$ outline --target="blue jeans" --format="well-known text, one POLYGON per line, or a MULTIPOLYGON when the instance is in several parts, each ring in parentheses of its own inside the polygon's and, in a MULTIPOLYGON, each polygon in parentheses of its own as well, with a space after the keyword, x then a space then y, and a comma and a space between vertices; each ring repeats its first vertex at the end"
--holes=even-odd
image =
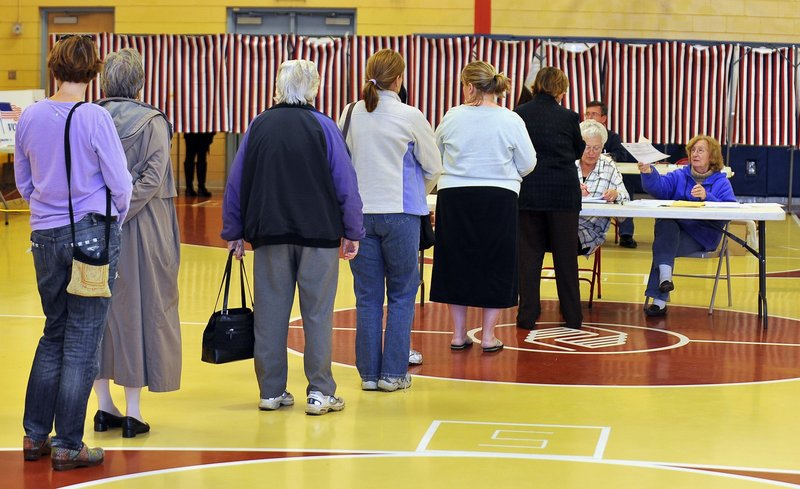
POLYGON ((375 381, 382 377, 403 377, 407 374, 411 327, 413 322, 416 292, 419 285, 419 273, 417 265, 420 225, 420 216, 405 214, 364 214, 366 236, 360 243, 358 255, 350 263, 353 275, 357 310, 356 365, 363 381, 375 381), (385 337, 383 331, 383 317, 384 289, 388 298, 385 337))
MULTIPOLYGON (((37 441, 44 440, 51 432, 55 423, 55 436, 52 441, 53 446, 76 450, 82 448, 87 403, 98 368, 98 352, 104 329, 110 298, 92 298, 76 296, 65 292, 72 270, 72 237, 69 225, 52 229, 33 231, 31 235, 32 251, 39 293, 46 318, 44 330, 36 351, 27 387, 23 425, 27 436, 37 441)), ((97 257, 105 248, 105 223, 99 215, 89 214, 75 224, 76 240, 87 255, 97 257)), ((109 287, 113 285, 119 253, 120 240, 118 223, 112 222, 109 249, 109 287)))
POLYGON ((666 301, 669 297, 669 293, 663 293, 659 291, 660 279, 659 265, 668 265, 674 268, 674 262, 676 257, 689 255, 696 252, 703 251, 703 247, 699 243, 680 227, 680 221, 672 219, 656 219, 654 230, 654 237, 652 249, 653 258, 645 296, 666 301))

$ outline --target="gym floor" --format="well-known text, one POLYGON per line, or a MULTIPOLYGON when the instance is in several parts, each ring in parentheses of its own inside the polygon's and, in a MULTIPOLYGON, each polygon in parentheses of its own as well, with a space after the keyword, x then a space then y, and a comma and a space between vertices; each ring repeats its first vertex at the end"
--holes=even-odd
MULTIPOLYGON (((411 367, 412 388, 392 393, 362 392, 354 361, 355 316, 351 274, 347 262, 341 262, 334 323, 334 375, 346 404, 344 411, 316 417, 304 415, 303 337, 297 305, 290 332, 289 387, 298 404, 272 412, 258 411, 258 392, 251 360, 216 366, 200 362, 201 333, 213 309, 226 254, 220 237, 221 203, 218 192, 212 200, 178 198, 183 247, 179 281, 183 347, 182 389, 172 393, 142 393, 142 412, 152 427, 151 433, 123 440, 118 429, 96 434, 91 427, 97 401, 90 398, 84 442, 106 448, 106 462, 99 467, 55 473, 47 459, 25 463, 21 454, 23 402, 30 364, 44 324, 30 252, 28 215, 11 213, 9 226, 0 226, 0 276, 5 281, 0 298, 0 367, 0 470, 5 488, 88 487, 123 488, 322 487, 372 488, 511 487, 573 488, 727 488, 800 487, 800 418, 800 244, 800 222, 795 215, 767 224, 769 329, 763 330, 756 316, 757 260, 749 255, 732 256, 732 307, 722 282, 713 315, 707 314, 713 280, 677 277, 666 318, 646 318, 641 310, 650 257, 653 220, 636 219, 637 250, 615 246, 611 233, 602 253, 602 296, 588 309, 589 285, 582 284, 585 327, 580 331, 560 329, 554 280, 543 284, 544 312, 537 330, 530 332, 514 328, 515 309, 502 312, 497 333, 507 347, 499 353, 483 353, 480 348, 451 352, 448 308, 437 303, 418 304, 411 345, 425 355, 423 365, 411 367)), ((716 260, 682 259, 675 265, 678 273, 714 274, 716 260)), ((477 316, 469 315, 473 338, 480 339, 477 316)), ((120 405, 124 405, 122 388, 111 389, 120 405)), ((429 281, 432 254, 429 250, 424 274, 429 281)), ((252 268, 252 254, 246 255, 246 266, 252 268)))

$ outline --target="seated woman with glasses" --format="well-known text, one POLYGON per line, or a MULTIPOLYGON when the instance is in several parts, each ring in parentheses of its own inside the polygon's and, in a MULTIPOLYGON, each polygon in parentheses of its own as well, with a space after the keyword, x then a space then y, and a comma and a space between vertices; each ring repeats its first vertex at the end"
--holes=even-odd
MULTIPOLYGON (((622 179, 621 175, 610 156, 602 154, 603 147, 607 140, 607 130, 602 124, 588 118, 580 124, 581 134, 586 146, 580 160, 576 164, 578 168, 578 176, 581 182, 580 186, 583 198, 592 197, 600 198, 609 202, 620 202, 630 200, 622 179)), ((606 217, 580 217, 578 224, 579 245, 578 254, 583 255, 589 255, 605 241, 605 237, 610 225, 610 219, 606 217)))
MULTIPOLYGON (((732 202, 736 201, 730 182, 722 171, 724 167, 720 143, 711 136, 699 135, 691 139, 685 148, 691 164, 665 175, 660 175, 652 165, 643 163, 638 164, 644 190, 657 199, 695 201, 732 202)), ((644 310, 647 316, 664 316, 666 312, 666 303, 674 286, 672 281, 674 261, 677 256, 685 256, 698 252, 715 250, 720 243, 725 222, 694 219, 656 219, 654 231, 653 258, 645 295, 653 301, 644 310)))

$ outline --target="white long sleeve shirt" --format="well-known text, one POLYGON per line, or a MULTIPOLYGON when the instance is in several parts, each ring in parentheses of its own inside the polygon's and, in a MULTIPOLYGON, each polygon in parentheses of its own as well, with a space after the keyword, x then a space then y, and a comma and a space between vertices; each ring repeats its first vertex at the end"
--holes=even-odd
POLYGON ((488 186, 504 188, 519 194, 522 178, 534 170, 536 163, 536 154, 524 122, 516 113, 502 107, 494 106, 477 106, 461 105, 452 108, 448 111, 436 130, 437 143, 443 159, 444 172, 438 183, 438 189, 473 186, 488 186))
MULTIPOLYGON (((373 112, 367 112, 364 101, 357 101, 352 113, 346 143, 350 149, 365 214, 404 213, 415 215, 428 215, 426 196, 434 187, 442 171, 441 157, 436 146, 433 129, 418 109, 402 103, 395 91, 379 90, 379 104, 373 112)), ((343 129, 347 111, 347 106, 339 119, 339 128, 343 129)))

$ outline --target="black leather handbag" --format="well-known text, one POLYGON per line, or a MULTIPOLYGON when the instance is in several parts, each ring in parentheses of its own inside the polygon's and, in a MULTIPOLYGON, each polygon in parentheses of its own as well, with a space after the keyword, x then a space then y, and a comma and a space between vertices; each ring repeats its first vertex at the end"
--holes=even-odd
MULTIPOLYGON (((201 361, 209 363, 218 364, 253 358, 254 354, 254 321, 253 310, 247 307, 245 292, 245 283, 250 294, 243 259, 240 263, 241 308, 228 308, 228 303, 232 268, 233 250, 228 257, 222 281, 214 307, 215 311, 210 318, 203 334, 201 361), (224 291, 222 310, 216 310, 223 287, 224 291)), ((253 304, 252 295, 250 295, 250 304, 253 304)))
POLYGON ((432 224, 430 212, 428 215, 424 215, 420 217, 420 237, 419 250, 422 251, 427 249, 435 245, 435 233, 432 224))

